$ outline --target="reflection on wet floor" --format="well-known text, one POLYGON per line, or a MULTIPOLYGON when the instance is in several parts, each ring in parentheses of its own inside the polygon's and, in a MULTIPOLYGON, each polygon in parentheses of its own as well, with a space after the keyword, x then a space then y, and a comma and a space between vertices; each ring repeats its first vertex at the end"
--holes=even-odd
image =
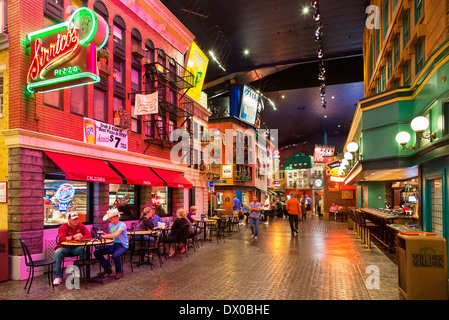
POLYGON ((397 267, 394 260, 374 245, 371 251, 366 251, 347 224, 310 216, 306 221, 300 222, 299 235, 291 236, 288 219, 274 218, 269 225, 260 224, 258 240, 252 240, 249 226, 240 226, 240 232, 234 232, 224 241, 205 242, 196 252, 190 249, 188 258, 183 256, 181 260, 177 257, 165 261, 161 269, 156 262, 152 270, 146 265, 131 271, 128 258, 124 267, 124 278, 115 281, 113 277, 106 278, 103 285, 95 283, 90 284, 87 291, 82 285, 80 290, 69 290, 63 285, 51 290, 46 283, 46 277, 38 277, 33 284, 30 294, 26 295, 23 289, 24 281, 10 281, 0 284, 0 299, 53 299, 57 300, 82 299, 94 299, 135 300, 142 299, 159 300, 170 299, 203 300, 392 300, 400 299, 397 288, 397 267), (368 276, 367 267, 373 265, 380 268, 380 289, 367 289, 365 281, 368 276))

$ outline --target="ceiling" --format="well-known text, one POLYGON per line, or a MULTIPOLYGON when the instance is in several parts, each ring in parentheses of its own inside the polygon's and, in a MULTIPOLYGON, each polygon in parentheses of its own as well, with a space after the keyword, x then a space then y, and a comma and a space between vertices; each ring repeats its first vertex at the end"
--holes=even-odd
POLYGON ((365 25, 365 10, 370 0, 319 0, 324 33, 322 43, 325 56, 327 109, 321 107, 318 85, 317 43, 314 39, 316 24, 312 17, 314 10, 308 0, 160 0, 196 37, 195 40, 206 54, 212 51, 226 71, 222 70, 215 61, 211 60, 208 67, 204 91, 211 97, 227 94, 229 81, 232 77, 242 84, 249 84, 262 91, 275 101, 277 112, 267 103, 261 119, 266 127, 279 130, 279 143, 280 147, 324 133, 331 137, 337 135, 343 137, 347 135, 358 100, 363 99, 363 74, 362 37, 365 25), (302 11, 307 6, 311 11, 306 15, 302 11), (244 56, 244 50, 249 50, 249 54, 244 56))

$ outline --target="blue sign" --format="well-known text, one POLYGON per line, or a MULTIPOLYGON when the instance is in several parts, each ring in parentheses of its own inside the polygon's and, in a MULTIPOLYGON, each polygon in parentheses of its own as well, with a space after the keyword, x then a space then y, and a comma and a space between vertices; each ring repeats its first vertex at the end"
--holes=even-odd
POLYGON ((214 181, 209 181, 208 184, 209 189, 210 188, 214 188, 214 181))

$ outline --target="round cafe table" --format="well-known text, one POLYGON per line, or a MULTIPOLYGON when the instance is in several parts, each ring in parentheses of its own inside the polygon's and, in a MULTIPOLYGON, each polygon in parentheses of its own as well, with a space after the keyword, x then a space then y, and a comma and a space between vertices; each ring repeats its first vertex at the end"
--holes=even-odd
MULTIPOLYGON (((84 239, 82 240, 73 240, 69 241, 61 242, 61 245, 66 246, 86 246, 86 257, 91 257, 90 247, 98 245, 102 243, 98 240, 92 241, 92 239, 84 239)), ((90 265, 86 265, 86 277, 89 281, 90 279, 90 265)), ((113 239, 103 239, 105 244, 109 244, 113 243, 113 239)))

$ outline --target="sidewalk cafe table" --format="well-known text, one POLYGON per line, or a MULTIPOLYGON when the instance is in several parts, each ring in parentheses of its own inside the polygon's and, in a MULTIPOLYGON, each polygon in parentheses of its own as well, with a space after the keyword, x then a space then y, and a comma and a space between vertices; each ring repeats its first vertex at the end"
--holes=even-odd
MULTIPOLYGON (((86 246, 87 248, 86 257, 91 257, 91 252, 90 247, 102 244, 99 240, 92 241, 92 239, 83 239, 81 240, 73 240, 69 241, 61 242, 61 245, 66 246, 86 246)), ((90 279, 90 265, 86 265, 86 277, 89 281, 90 279)), ((113 243, 113 239, 103 239, 106 245, 111 244, 113 243)))
POLYGON ((204 240, 211 241, 213 240, 211 238, 207 240, 207 227, 216 222, 219 218, 212 217, 210 218, 201 220, 204 221, 204 240))

